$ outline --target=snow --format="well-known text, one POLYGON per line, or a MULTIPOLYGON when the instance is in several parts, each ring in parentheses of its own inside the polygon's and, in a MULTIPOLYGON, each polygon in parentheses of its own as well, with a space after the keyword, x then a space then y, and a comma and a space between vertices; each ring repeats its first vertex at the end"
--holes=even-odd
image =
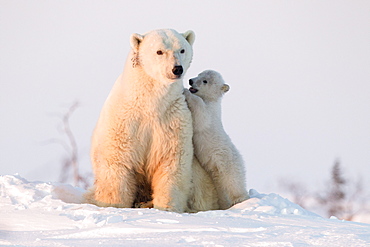
POLYGON ((151 209, 133 209, 101 208, 93 205, 80 203, 84 190, 65 184, 46 182, 30 182, 18 175, 5 175, 0 177, 0 245, 9 246, 13 245, 22 246, 180 246, 370 246, 370 224, 341 221, 334 218, 326 219, 306 210, 276 194, 261 194, 254 190, 250 190, 251 198, 227 210, 210 211, 193 214, 182 214, 151 209))

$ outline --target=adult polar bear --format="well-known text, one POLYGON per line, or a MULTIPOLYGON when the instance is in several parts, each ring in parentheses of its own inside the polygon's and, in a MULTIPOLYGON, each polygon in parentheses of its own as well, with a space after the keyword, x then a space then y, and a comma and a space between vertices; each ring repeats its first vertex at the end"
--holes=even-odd
POLYGON ((182 34, 170 29, 162 29, 149 32, 144 35, 134 34, 130 37, 131 49, 124 70, 115 83, 111 92, 104 105, 92 138, 91 156, 95 177, 94 185, 85 196, 86 201, 100 206, 131 207, 137 202, 153 200, 154 208, 178 212, 217 209, 217 195, 210 178, 196 160, 193 163, 192 128, 192 117, 185 100, 182 77, 190 65, 193 53, 192 48, 195 36, 191 30, 182 34))

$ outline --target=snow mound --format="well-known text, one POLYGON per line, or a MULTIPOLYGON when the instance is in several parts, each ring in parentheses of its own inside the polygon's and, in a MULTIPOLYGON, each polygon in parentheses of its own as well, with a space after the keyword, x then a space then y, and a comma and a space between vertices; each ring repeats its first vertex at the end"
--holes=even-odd
POLYGON ((258 193, 256 190, 251 189, 249 192, 251 199, 245 201, 233 206, 230 210, 239 210, 242 212, 250 211, 248 212, 258 212, 270 214, 281 214, 285 215, 290 214, 299 215, 303 215, 315 217, 322 217, 304 209, 300 206, 296 204, 291 202, 287 199, 285 199, 278 195, 273 193, 267 195, 258 193))
POLYGON ((0 245, 37 246, 117 246, 121 245, 128 246, 148 245, 153 246, 243 246, 368 246, 370 242, 370 225, 326 219, 308 211, 276 194, 261 194, 254 190, 250 191, 251 199, 238 204, 227 210, 207 211, 194 214, 183 214, 161 211, 154 209, 136 209, 102 208, 88 204, 81 204, 84 190, 66 184, 45 182, 30 182, 18 175, 0 176, 0 245))
POLYGON ((1 197, 9 202, 9 203, 18 207, 23 207, 25 208, 51 204, 52 200, 60 200, 67 203, 80 203, 82 199, 82 194, 85 192, 82 189, 74 187, 70 185, 58 183, 33 182, 29 182, 17 174, 13 176, 8 175, 0 176, 0 187, 1 197))
MULTIPOLYGON (((82 197, 84 190, 70 185, 58 183, 30 182, 17 174, 13 176, 8 175, 4 176, 0 176, 1 197, 10 204, 14 205, 18 209, 34 208, 36 207, 52 205, 53 204, 62 205, 60 201, 67 203, 71 203, 78 204, 82 202, 82 197)), ((252 189, 249 191, 251 198, 228 209, 233 211, 248 212, 257 212, 269 214, 285 214, 305 215, 319 217, 319 216, 300 207, 300 206, 289 201, 276 194, 261 194, 252 189)))
MULTIPOLYGON (((82 202, 82 197, 84 190, 70 185, 58 183, 30 182, 18 175, 11 176, 7 175, 5 176, 0 176, 0 183, 2 202, 14 205, 16 209, 23 209, 54 205, 64 205, 61 202, 78 204, 82 202)), ((320 217, 320 216, 308 211, 284 198, 276 194, 261 194, 251 188, 250 193, 251 199, 245 201, 234 206, 229 210, 233 211, 248 212, 256 212, 270 214, 290 214, 320 217)), ((200 212, 204 214, 212 214, 212 212, 200 212)), ((220 214, 219 210, 214 212, 219 215, 220 214)))

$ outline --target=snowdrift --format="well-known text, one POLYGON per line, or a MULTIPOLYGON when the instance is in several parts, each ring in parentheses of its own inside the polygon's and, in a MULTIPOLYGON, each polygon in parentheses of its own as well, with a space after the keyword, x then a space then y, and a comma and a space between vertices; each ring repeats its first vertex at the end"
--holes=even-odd
POLYGON ((150 209, 133 209, 101 208, 93 205, 80 203, 84 190, 66 184, 39 182, 30 182, 18 175, 0 176, 0 245, 35 246, 136 246, 140 245, 149 246, 228 246, 370 246, 370 225, 360 223, 340 221, 335 219, 325 219, 300 207, 276 194, 261 194, 254 190, 250 190, 251 198, 227 210, 210 211, 193 214, 181 214, 150 209))

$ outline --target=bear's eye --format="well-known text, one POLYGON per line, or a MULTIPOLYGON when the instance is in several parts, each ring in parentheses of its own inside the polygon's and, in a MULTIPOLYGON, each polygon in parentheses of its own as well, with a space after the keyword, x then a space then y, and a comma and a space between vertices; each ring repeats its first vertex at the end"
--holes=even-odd
POLYGON ((157 51, 157 55, 163 55, 163 51, 159 50, 157 51))
POLYGON ((206 84, 207 84, 207 80, 203 80, 203 83, 206 84))
POLYGON ((183 49, 179 52, 181 53, 185 53, 185 50, 183 49))

